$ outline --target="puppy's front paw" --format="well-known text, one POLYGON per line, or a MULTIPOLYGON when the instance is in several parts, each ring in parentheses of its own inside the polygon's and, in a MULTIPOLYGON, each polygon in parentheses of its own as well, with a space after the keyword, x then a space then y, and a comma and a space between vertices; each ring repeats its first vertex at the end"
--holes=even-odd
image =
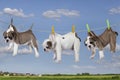
POLYGON ((99 59, 100 57, 100 60, 104 58, 104 54, 100 54, 99 59))
POLYGON ((94 59, 94 56, 90 56, 90 59, 94 59))
POLYGON ((39 56, 39 54, 35 54, 35 57, 38 58, 39 56))
POLYGON ((76 63, 80 61, 78 59, 74 61, 76 62, 76 63))
POLYGON ((56 63, 61 63, 61 60, 55 60, 56 63))

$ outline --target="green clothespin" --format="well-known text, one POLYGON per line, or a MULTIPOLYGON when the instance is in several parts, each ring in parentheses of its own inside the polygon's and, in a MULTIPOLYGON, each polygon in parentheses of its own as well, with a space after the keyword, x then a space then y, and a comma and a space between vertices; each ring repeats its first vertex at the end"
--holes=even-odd
POLYGON ((106 21, 108 29, 110 29, 110 24, 108 18, 106 21))
POLYGON ((86 25, 88 32, 90 32, 90 28, 88 24, 86 24, 86 25))

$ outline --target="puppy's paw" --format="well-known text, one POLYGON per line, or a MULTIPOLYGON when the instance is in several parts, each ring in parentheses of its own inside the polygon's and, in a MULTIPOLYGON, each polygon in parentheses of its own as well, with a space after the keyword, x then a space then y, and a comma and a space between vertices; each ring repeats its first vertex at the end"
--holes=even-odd
POLYGON ((79 62, 79 59, 78 59, 74 61, 77 62, 75 63, 79 62))
POLYGON ((12 56, 16 56, 18 54, 14 53, 13 54, 12 56))
POLYGON ((80 62, 78 61, 80 60, 76 61, 74 62, 76 63, 80 62))
POLYGON ((39 56, 39 54, 35 54, 35 57, 38 58, 39 56))
POLYGON ((100 57, 100 60, 104 58, 104 55, 100 55, 99 59, 100 57))
POLYGON ((90 56, 90 59, 94 59, 94 56, 90 56))
POLYGON ((61 63, 61 60, 55 60, 56 63, 61 63))

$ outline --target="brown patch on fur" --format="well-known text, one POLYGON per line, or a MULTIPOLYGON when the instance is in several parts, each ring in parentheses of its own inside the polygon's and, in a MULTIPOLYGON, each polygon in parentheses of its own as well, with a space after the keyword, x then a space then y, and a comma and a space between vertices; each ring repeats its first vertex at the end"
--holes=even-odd
POLYGON ((50 50, 52 47, 52 42, 50 41, 48 41, 47 44, 50 50))

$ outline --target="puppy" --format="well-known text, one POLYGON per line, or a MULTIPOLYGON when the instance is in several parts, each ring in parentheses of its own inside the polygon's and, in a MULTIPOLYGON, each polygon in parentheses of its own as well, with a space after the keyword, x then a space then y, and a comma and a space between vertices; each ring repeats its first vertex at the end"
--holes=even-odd
POLYGON ((50 34, 48 39, 44 40, 43 45, 44 51, 48 52, 52 50, 54 53, 53 59, 57 62, 60 62, 61 60, 61 55, 63 50, 72 50, 76 53, 74 54, 75 58, 75 62, 78 62, 79 61, 79 57, 80 43, 81 40, 80 39, 74 31, 74 33, 72 32, 69 33, 64 35, 56 34, 58 33, 52 34, 50 34))
POLYGON ((110 50, 111 52, 115 52, 116 46, 116 38, 118 34, 118 33, 114 31, 110 28, 110 29, 107 28, 102 34, 98 36, 92 31, 88 32, 88 36, 85 42, 84 41, 85 45, 85 47, 86 45, 88 49, 92 51, 91 59, 92 58, 94 58, 96 51, 96 49, 99 49, 99 57, 100 59, 104 58, 104 52, 103 51, 105 47, 109 44, 110 44, 110 50))
POLYGON ((29 49, 33 48, 35 52, 35 56, 38 57, 39 57, 38 48, 37 41, 36 43, 36 38, 33 33, 31 29, 28 30, 24 32, 18 32, 14 25, 13 26, 13 22, 11 19, 11 23, 8 28, 3 34, 4 38, 6 43, 10 43, 8 49, 11 49, 13 46, 13 56, 17 55, 18 50, 18 46, 24 44, 25 45, 27 45, 31 48, 29 49))

